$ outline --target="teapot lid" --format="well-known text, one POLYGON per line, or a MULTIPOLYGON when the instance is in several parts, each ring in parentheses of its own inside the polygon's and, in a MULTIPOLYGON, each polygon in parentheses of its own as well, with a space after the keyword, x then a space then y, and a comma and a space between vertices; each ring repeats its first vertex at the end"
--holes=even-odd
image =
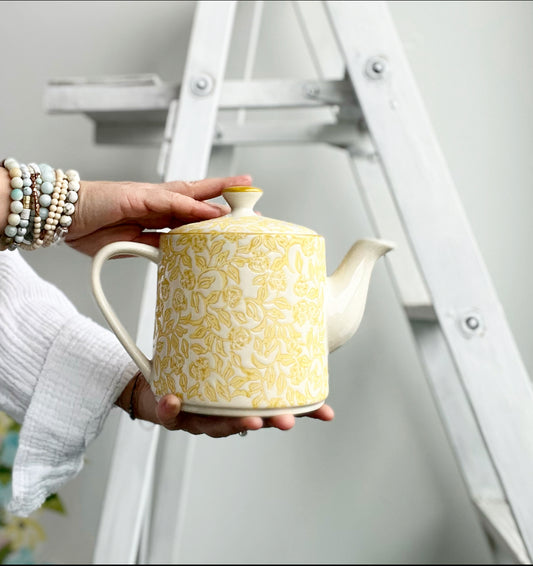
POLYGON ((243 186, 236 186, 223 189, 222 194, 232 211, 224 216, 213 219, 187 224, 171 230, 169 234, 198 233, 249 233, 253 234, 262 233, 318 235, 317 233, 308 228, 287 222, 266 217, 256 214, 253 207, 262 195, 263 191, 257 187, 243 186))

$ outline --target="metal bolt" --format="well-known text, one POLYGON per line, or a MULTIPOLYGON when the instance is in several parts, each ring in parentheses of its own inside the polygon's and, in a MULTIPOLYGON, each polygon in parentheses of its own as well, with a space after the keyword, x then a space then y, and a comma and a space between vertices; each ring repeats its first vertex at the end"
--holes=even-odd
POLYGON ((483 320, 479 313, 470 311, 462 314, 459 319, 460 326, 466 338, 471 338, 474 336, 480 336, 484 334, 485 329, 485 325, 483 320))
POLYGON ((313 84, 307 83, 304 87, 304 91, 306 96, 310 98, 316 98, 320 94, 320 90, 319 87, 313 84))
POLYGON ((196 77, 192 79, 191 85, 191 89, 193 93, 199 96, 206 96, 212 91, 213 87, 213 80, 208 74, 204 74, 196 77))
POLYGON ((375 80, 382 79, 387 69, 387 62, 384 58, 380 57, 371 57, 367 62, 365 68, 365 72, 368 77, 375 80))
POLYGON ((480 323, 479 319, 474 316, 470 316, 465 319, 465 323, 467 327, 471 330, 476 330, 480 327, 480 323))

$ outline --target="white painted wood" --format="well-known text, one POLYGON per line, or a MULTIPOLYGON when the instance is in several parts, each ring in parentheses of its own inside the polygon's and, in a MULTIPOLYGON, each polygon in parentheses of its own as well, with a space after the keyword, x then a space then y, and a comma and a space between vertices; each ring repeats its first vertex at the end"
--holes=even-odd
POLYGON ((438 321, 419 321, 412 324, 420 354, 420 359, 425 367, 432 392, 437 402, 437 407, 453 448, 465 482, 472 497, 478 499, 504 500, 505 496, 499 480, 496 474, 477 422, 462 388, 462 384, 438 321))
POLYGON ((398 294, 402 303, 411 315, 415 313, 421 314, 423 308, 426 316, 433 311, 432 302, 429 292, 421 275, 415 258, 390 193, 378 156, 369 149, 372 145, 365 144, 365 136, 361 135, 349 150, 352 171, 373 225, 377 236, 381 237, 385 235, 397 243, 394 253, 387 256, 386 261, 387 267, 391 270, 398 294))
POLYGON ((336 124, 323 121, 316 122, 292 123, 270 120, 266 122, 252 122, 242 125, 231 123, 223 123, 219 124, 217 135, 214 145, 247 145, 315 144, 319 143, 331 145, 341 145, 353 143, 357 139, 358 135, 356 128, 353 124, 336 124))
POLYGON ((470 229, 443 156, 434 136, 431 125, 385 3, 381 2, 325 2, 372 138, 380 157, 400 214, 434 303, 435 309, 493 463, 529 554, 533 552, 533 392, 530 381, 470 229), (479 332, 469 332, 463 324, 470 313, 476 313, 480 321, 479 332))
MULTIPOLYGON (((144 519, 150 508, 150 487, 158 440, 159 429, 149 423, 131 420, 127 414, 123 413, 120 418, 106 492, 104 499, 93 559, 94 564, 135 564, 144 519)), ((137 331, 137 345, 147 356, 152 354, 153 326, 143 324, 155 310, 156 284, 155 271, 150 268, 147 272, 137 331)))
MULTIPOLYGON (((224 75, 237 2, 218 2, 200 1, 197 5, 185 68, 176 119, 169 127, 172 131, 166 159, 164 181, 173 179, 192 180, 206 177, 214 135, 222 82, 224 75), (205 92, 198 88, 198 79, 207 80, 208 87, 205 92)), ((176 563, 179 552, 179 543, 184 520, 196 439, 194 436, 167 434, 160 451, 154 488, 151 515, 151 534, 149 548, 145 550, 149 562, 154 562, 153 553, 159 558, 154 563, 176 563)), ((153 328, 155 309, 144 322, 153 328)))
MULTIPOLYGON (((242 76, 243 81, 246 85, 243 90, 247 91, 251 81, 256 58, 257 49, 261 28, 263 14, 264 4, 263 0, 259 0, 252 3, 252 10, 247 28, 249 30, 246 54, 242 76)), ((237 174, 237 167, 239 160, 239 152, 235 144, 230 144, 223 148, 218 147, 217 155, 219 158, 226 157, 229 166, 226 170, 226 174, 233 175, 237 174)), ((245 123, 247 109, 244 107, 240 107, 237 114, 236 125, 241 126, 245 123)), ((223 137, 219 126, 215 139, 223 137)))
POLYGON ((162 429, 161 434, 155 475, 151 522, 147 539, 148 543, 145 555, 145 564, 158 564, 179 563, 179 556, 183 528, 186 518, 189 489, 194 462, 194 455, 196 444, 196 439, 162 429))
POLYGON ((169 150, 168 163, 165 177, 167 181, 175 179, 192 180, 204 177, 207 170, 218 109, 218 105, 233 25, 236 6, 236 1, 200 1, 197 5, 187 59, 182 82, 176 127, 169 150), (194 93, 196 81, 211 80, 212 84, 206 90, 206 94, 200 95, 194 93))
MULTIPOLYGON (((344 146, 356 143, 359 136, 356 126, 352 123, 332 123, 324 121, 291 122, 271 120, 263 122, 250 122, 243 124, 239 124, 234 121, 225 121, 219 122, 213 143, 214 147, 292 144, 325 144, 339 146, 344 146)), ((96 129, 96 142, 102 144, 137 145, 149 145, 158 146, 164 142, 163 127, 134 123, 105 123, 99 122, 96 129)))
POLYGON ((304 0, 293 0, 291 3, 293 7, 307 47, 309 55, 320 78, 342 78, 345 73, 345 64, 340 52, 331 26, 327 25, 327 16, 323 2, 304 0))
POLYGON ((432 304, 408 304, 404 305, 404 309, 409 320, 414 321, 436 321, 437 317, 434 309, 432 304))
MULTIPOLYGON (((159 438, 159 428, 142 423, 132 423, 122 418, 117 437, 117 443, 106 495, 94 558, 95 563, 136 563, 143 526, 150 528, 145 522, 151 512, 149 496, 158 488, 153 486, 155 457, 159 438)), ((221 81, 215 81, 212 91, 206 96, 198 96, 190 89, 182 93, 165 165, 164 180, 204 178, 206 173, 214 130, 221 81)), ((214 77, 222 76, 225 67, 236 2, 199 2, 196 11, 189 54, 184 74, 184 84, 190 85, 194 77, 204 73, 212 73, 214 77), (205 47, 210 44, 210 40, 219 46, 219 50, 210 50, 205 47), (204 58, 196 59, 197 53, 204 51, 204 58)), ((155 288, 157 276, 155 266, 149 265, 139 320, 138 340, 143 340, 146 354, 151 355, 155 310, 155 288)), ((169 510, 174 518, 180 513, 181 503, 179 496, 188 491, 185 483, 181 492, 167 495, 171 501, 174 494, 174 504, 160 506, 155 511, 154 523, 158 523, 157 510, 169 510)), ((173 540, 165 539, 158 544, 158 549, 168 557, 175 551, 173 540)), ((178 463, 187 468, 186 453, 193 454, 190 448, 178 452, 178 463)), ((195 438, 189 436, 184 442, 191 444, 195 438)), ((147 548, 143 548, 142 554, 146 555, 147 548)))
POLYGON ((524 564, 529 563, 526 550, 483 438, 465 393, 438 320, 429 321, 416 320, 412 326, 431 389, 440 415, 457 460, 460 471, 472 500, 477 509, 483 524, 495 545, 494 551, 496 556, 500 555, 512 558, 514 562, 524 564))
MULTIPOLYGON (((256 57, 257 48, 261 27, 264 4, 263 0, 253 1, 253 10, 251 20, 249 27, 249 35, 246 55, 243 73, 243 86, 237 94, 249 92, 252 87, 251 81, 256 57)), ((245 122, 246 116, 246 107, 240 106, 237 117, 237 124, 241 125, 245 122)), ((225 81, 222 89, 224 93, 227 81, 225 81)), ((222 92, 221 97, 222 100, 222 92)))
MULTIPOLYGON (((395 252, 387 256, 386 265, 391 271, 402 303, 411 315, 419 316, 423 313, 425 317, 434 315, 429 293, 421 276, 393 201, 376 152, 368 133, 360 107, 357 102, 355 113, 352 105, 342 105, 335 117, 339 126, 349 124, 357 128, 357 134, 345 144, 341 142, 334 145, 347 149, 353 173, 377 237, 385 237, 396 242, 395 252)), ((328 23, 324 3, 320 2, 294 1, 293 4, 309 51, 312 55, 313 63, 318 77, 322 82, 326 77, 343 76, 346 68, 334 35, 328 23)))
MULTIPOLYGON (((168 111, 166 120, 163 140, 160 143, 160 148, 157 166, 157 172, 162 179, 164 178, 166 165, 168 158, 169 151, 178 111, 179 104, 179 100, 177 99, 171 101, 168 111)), ((135 139, 138 139, 138 131, 136 133, 137 135, 129 136, 135 139)), ((159 138, 158 134, 154 142, 156 143, 159 138)), ((97 136, 98 134, 98 127, 97 129, 97 136)), ((113 129, 112 132, 117 130, 113 129)))
POLYGON ((516 524, 514 520, 510 509, 507 503, 498 499, 483 499, 474 501, 483 524, 492 538, 496 547, 498 563, 508 563, 511 559, 513 563, 524 564, 531 564, 522 540, 516 528, 516 524))
MULTIPOLYGON (((127 80, 118 85, 108 82, 100 84, 87 84, 81 81, 69 83, 65 80, 63 83, 49 82, 46 90, 45 108, 51 114, 84 112, 99 121, 130 121, 133 117, 132 112, 139 113, 140 118, 136 121, 154 121, 164 123, 167 111, 172 100, 179 99, 181 90, 178 85, 156 81, 152 83, 132 79, 130 84, 127 80)), ((308 108, 336 105, 355 105, 353 90, 349 81, 342 79, 321 80, 314 78, 304 79, 258 79, 226 80, 221 84, 219 109, 223 110, 248 109, 308 108)))

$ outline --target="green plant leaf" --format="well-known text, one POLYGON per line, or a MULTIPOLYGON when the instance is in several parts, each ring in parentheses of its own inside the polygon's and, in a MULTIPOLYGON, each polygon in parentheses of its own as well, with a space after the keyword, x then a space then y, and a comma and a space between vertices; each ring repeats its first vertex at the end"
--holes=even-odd
POLYGON ((11 553, 13 549, 12 550, 11 544, 9 544, 0 549, 0 564, 4 563, 5 558, 11 553))
POLYGON ((12 470, 9 468, 5 466, 0 465, 0 483, 4 485, 8 484, 11 480, 12 474, 12 470))
POLYGON ((42 507, 62 514, 67 513, 58 495, 56 494, 52 494, 46 499, 42 506, 42 507))

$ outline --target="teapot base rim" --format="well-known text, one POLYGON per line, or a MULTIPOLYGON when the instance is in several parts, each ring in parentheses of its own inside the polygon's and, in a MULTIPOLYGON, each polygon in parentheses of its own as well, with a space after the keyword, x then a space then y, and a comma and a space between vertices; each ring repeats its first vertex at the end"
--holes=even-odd
POLYGON ((224 407, 212 405, 200 405, 196 404, 182 403, 181 411, 190 413, 207 415, 212 416, 238 417, 253 416, 267 417, 288 414, 301 414, 311 412, 319 408, 324 405, 325 399, 319 402, 301 406, 289 407, 263 408, 229 407, 224 407))

